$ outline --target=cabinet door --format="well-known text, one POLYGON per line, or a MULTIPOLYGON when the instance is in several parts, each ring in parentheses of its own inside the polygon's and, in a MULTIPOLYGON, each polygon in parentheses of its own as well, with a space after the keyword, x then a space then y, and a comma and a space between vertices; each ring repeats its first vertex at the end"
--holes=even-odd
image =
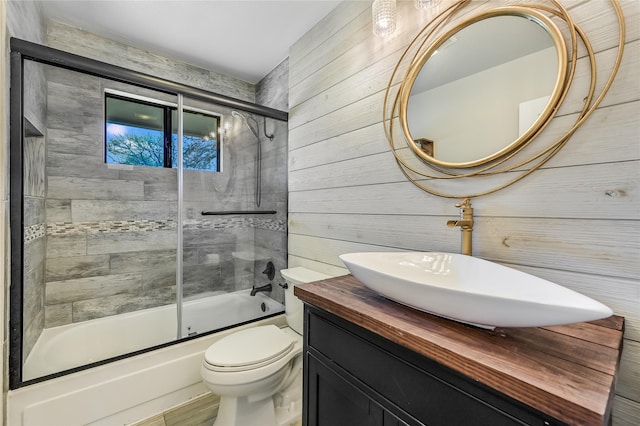
MULTIPOLYGON (((409 350, 344 321, 323 311, 307 308, 305 333, 307 357, 312 357, 339 378, 355 389, 352 393, 365 392, 372 401, 370 405, 363 405, 369 414, 377 409, 372 404, 382 405, 387 412, 379 416, 368 414, 378 423, 365 423, 361 414, 357 423, 335 421, 335 424, 346 424, 356 426, 371 424, 383 424, 388 417, 390 424, 395 425, 390 417, 393 413, 405 422, 399 424, 441 426, 474 425, 491 425, 512 426, 560 424, 487 388, 479 386, 465 377, 409 350)), ((333 411, 331 415, 340 416, 342 411, 333 411)), ((320 425, 333 426, 332 422, 320 425)))
POLYGON ((307 353, 308 404, 306 413, 306 426, 408 426, 404 422, 383 408, 351 383, 311 355, 307 353))
POLYGON ((383 411, 382 416, 383 414, 383 425, 386 426, 409 426, 409 424, 403 421, 391 413, 387 411, 383 411))

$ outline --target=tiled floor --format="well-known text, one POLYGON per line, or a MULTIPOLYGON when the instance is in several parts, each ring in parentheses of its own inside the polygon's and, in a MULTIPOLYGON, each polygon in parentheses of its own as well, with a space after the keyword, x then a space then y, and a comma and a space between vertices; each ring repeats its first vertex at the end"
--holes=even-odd
POLYGON ((154 416, 129 425, 131 426, 211 426, 217 414, 219 401, 219 397, 209 393, 207 393, 179 406, 173 408, 154 416))
MULTIPOLYGON (((212 426, 218 411, 219 401, 219 397, 211 393, 207 393, 179 406, 170 409, 164 412, 143 420, 133 423, 127 426, 212 426)), ((302 421, 301 419, 292 426, 302 426, 302 421)))

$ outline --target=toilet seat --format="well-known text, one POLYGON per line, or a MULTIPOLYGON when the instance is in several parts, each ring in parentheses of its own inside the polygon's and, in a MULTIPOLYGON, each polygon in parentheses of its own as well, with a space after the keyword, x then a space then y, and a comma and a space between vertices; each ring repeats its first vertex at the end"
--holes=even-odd
POLYGON ((210 346, 205 353, 204 360, 205 368, 212 371, 227 372, 241 372, 255 369, 269 365, 286 356, 294 349, 295 342, 293 338, 275 325, 267 325, 243 330, 227 336, 210 346))

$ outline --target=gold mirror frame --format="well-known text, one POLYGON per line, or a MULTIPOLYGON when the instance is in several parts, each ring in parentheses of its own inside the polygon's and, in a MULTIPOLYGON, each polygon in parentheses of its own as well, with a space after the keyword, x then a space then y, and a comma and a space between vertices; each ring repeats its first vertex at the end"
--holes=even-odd
POLYGON ((470 198, 490 194, 516 183, 542 166, 556 154, 599 105, 612 84, 621 62, 625 39, 625 22, 618 0, 610 0, 617 17, 619 34, 616 59, 607 81, 596 98, 596 68, 595 53, 585 32, 574 22, 565 8, 555 0, 548 0, 549 5, 536 4, 499 7, 478 13, 451 28, 447 28, 472 0, 460 0, 444 10, 426 25, 411 42, 402 55, 392 73, 385 95, 383 119, 387 141, 398 165, 408 180, 421 189, 431 194, 448 198, 470 198), (558 54, 558 76, 553 94, 541 116, 527 132, 503 149, 488 157, 465 163, 450 163, 437 160, 429 155, 414 141, 408 128, 407 117, 407 106, 411 89, 418 74, 433 52, 452 35, 474 23, 487 18, 502 15, 522 16, 534 20, 545 28, 554 40, 558 54), (532 143, 553 120, 571 88, 578 58, 578 39, 582 41, 589 62, 591 78, 582 109, 573 125, 558 139, 546 145, 531 149, 532 143), (474 193, 462 192, 468 184, 467 178, 485 178, 492 179, 488 187, 474 193), (556 19, 566 27, 569 43, 565 42, 561 31, 551 19, 556 19), (413 166, 403 153, 408 148, 420 160, 413 166), (399 144, 395 128, 399 123, 406 144, 399 144), (457 191, 441 187, 447 184, 463 187, 457 191), (444 185, 438 182, 444 179, 444 185))
POLYGON ((531 137, 540 127, 546 123, 555 109, 561 97, 566 79, 567 67, 567 50, 565 42, 560 31, 552 21, 540 12, 520 7, 501 7, 479 13, 465 20, 440 36, 426 49, 409 69, 400 89, 400 120, 407 143, 414 153, 424 161, 440 167, 455 168, 470 168, 488 163, 507 154, 513 150, 531 141, 531 137), (415 142, 416 138, 412 136, 408 125, 407 112, 409 100, 415 81, 426 63, 444 43, 457 33, 480 21, 499 16, 515 16, 525 18, 535 22, 547 31, 556 49, 558 62, 554 87, 546 106, 539 117, 527 131, 503 148, 491 155, 477 160, 460 163, 455 163, 439 160, 429 155, 415 142))

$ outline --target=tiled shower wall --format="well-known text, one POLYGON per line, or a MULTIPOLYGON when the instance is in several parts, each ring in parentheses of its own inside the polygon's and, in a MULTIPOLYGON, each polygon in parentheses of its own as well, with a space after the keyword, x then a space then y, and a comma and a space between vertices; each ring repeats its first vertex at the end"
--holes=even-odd
MULTIPOLYGON (((288 123, 272 121, 267 124, 267 131, 274 133, 275 137, 273 142, 263 140, 263 173, 262 180, 263 202, 269 209, 273 208, 277 212, 275 220, 279 226, 263 227, 257 227, 255 238, 257 250, 268 255, 274 263, 277 272, 275 282, 282 282, 279 271, 287 267, 287 230, 288 208, 287 176, 288 162, 288 123)), ((289 60, 285 59, 257 84, 256 103, 283 111, 288 111, 289 60)), ((267 280, 262 273, 263 269, 259 267, 255 271, 255 282, 263 285, 267 280)), ((284 294, 282 288, 278 286, 274 286, 272 297, 284 302, 284 294)))
MULTIPOLYGON (((37 237, 32 240, 32 244, 24 244, 24 318, 22 330, 24 339, 24 348, 23 357, 27 356, 41 332, 44 325, 44 292, 43 288, 44 276, 44 260, 45 247, 42 226, 36 231, 37 237)), ((43 190, 44 169, 41 164, 44 160, 45 139, 41 136, 29 136, 25 141, 24 175, 25 181, 25 208, 31 208, 25 214, 24 223, 30 225, 41 223, 41 219, 44 215, 43 190)), ((43 44, 46 34, 45 22, 41 4, 37 2, 3 2, 6 14, 6 36, 20 38, 43 44)), ((46 85, 42 67, 35 65, 25 67, 24 93, 29 95, 29 100, 23 104, 25 117, 29 122, 30 134, 35 134, 34 128, 43 131, 46 107, 46 85)), ((2 91, 5 98, 0 101, 7 106, 2 109, 7 127, 2 129, 3 135, 0 139, 3 176, 0 180, 3 184, 2 213, 4 232, 0 233, 7 239, 1 242, 6 249, 5 253, 10 254, 9 234, 9 155, 8 120, 9 108, 8 99, 10 90, 2 91)), ((10 85, 8 80, 9 70, 8 40, 3 39, 3 54, 0 63, 7 78, 1 83, 8 89, 10 85)), ((8 256, 3 256, 6 273, 0 278, 4 284, 4 292, 8 295, 10 261, 8 256)), ((6 338, 3 342, 5 349, 7 344, 6 338)), ((6 304, 2 308, 6 308, 10 305, 6 304)))
MULTIPOLYGON (((177 231, 177 179, 176 170, 103 165, 103 89, 107 87, 130 92, 138 90, 89 76, 47 66, 48 107, 47 112, 46 200, 39 203, 46 206, 46 214, 41 214, 26 227, 26 244, 38 245, 47 254, 41 265, 46 265, 42 274, 47 286, 34 286, 44 297, 44 327, 51 327, 169 303, 175 300, 175 278, 177 231)), ((236 125, 226 137, 223 173, 185 171, 184 252, 184 296, 251 287, 270 259, 280 268, 286 266, 286 123, 267 119, 267 132, 277 134, 273 142, 263 139, 263 184, 262 209, 279 211, 276 216, 201 216, 202 210, 254 210, 256 140, 244 127, 236 125), (266 241, 255 246, 256 232, 266 241)), ((108 50, 118 47, 129 54, 128 62, 139 63, 149 59, 147 53, 104 40, 72 28, 53 23, 49 30, 49 38, 55 42, 75 34, 77 40, 91 38, 94 45, 105 50, 93 49, 95 60, 114 52, 108 50)), ((231 110, 185 100, 185 104, 229 116, 231 110)), ((260 84, 266 94, 275 83, 286 88, 286 72, 283 79, 280 72, 276 78, 260 84)), ((281 290, 276 286, 272 296, 282 301, 281 290)), ((246 92, 244 84, 238 84, 238 95, 246 92)), ((177 71, 192 70, 189 66, 175 66, 177 71)), ((64 50, 73 51, 73 46, 64 46, 64 50)))
POLYGON ((47 123, 48 146, 46 164, 47 185, 46 200, 46 222, 47 246, 45 280, 45 328, 169 303, 175 299, 175 285, 177 184, 175 171, 133 167, 115 168, 105 165, 103 158, 103 88, 110 86, 108 82, 95 77, 53 67, 47 67, 48 98, 47 123))
POLYGON ((46 122, 46 83, 44 67, 36 63, 30 63, 24 69, 25 77, 24 92, 25 100, 24 109, 25 113, 23 171, 24 211, 24 220, 25 230, 23 251, 24 263, 23 286, 23 359, 29 354, 44 326, 44 275, 46 246, 44 221, 45 217, 45 162, 46 140, 44 133, 46 122))

